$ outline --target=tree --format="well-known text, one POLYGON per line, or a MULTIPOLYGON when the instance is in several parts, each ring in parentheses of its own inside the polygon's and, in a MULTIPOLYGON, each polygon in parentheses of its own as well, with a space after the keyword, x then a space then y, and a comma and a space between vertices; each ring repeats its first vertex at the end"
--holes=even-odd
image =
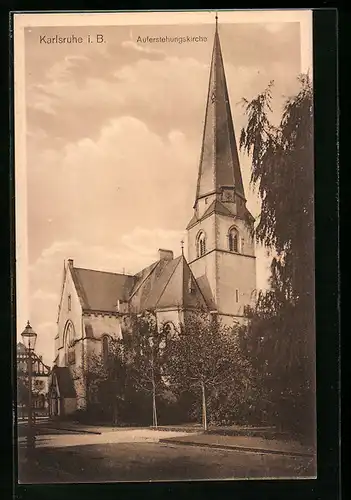
POLYGON ((120 339, 109 338, 109 349, 108 356, 104 358, 102 355, 94 354, 90 356, 88 367, 85 369, 84 378, 86 382, 87 390, 87 399, 88 413, 95 405, 99 407, 100 412, 112 420, 113 423, 117 423, 121 404, 125 400, 126 386, 126 365, 124 357, 123 341, 120 339))
POLYGON ((314 197, 313 184, 313 97, 312 85, 308 75, 301 75, 299 79, 301 87, 297 95, 286 100, 280 124, 277 128, 271 124, 268 117, 271 106, 273 82, 271 82, 267 89, 250 102, 244 100, 248 119, 247 127, 241 131, 240 148, 252 158, 252 169, 251 182, 257 188, 262 201, 260 217, 255 232, 257 240, 276 252, 276 256, 272 261, 272 285, 276 286, 286 299, 293 303, 300 301, 309 306, 313 305, 313 240, 313 223, 314 219, 313 202, 314 197))
POLYGON ((125 335, 125 349, 128 360, 129 372, 136 389, 152 396, 152 425, 157 428, 158 424, 157 397, 163 394, 165 386, 165 380, 163 376, 164 365, 166 360, 164 350, 165 333, 163 324, 158 324, 155 313, 151 311, 147 311, 142 314, 133 316, 129 335, 125 335))
POLYGON ((208 427, 208 421, 212 418, 208 414, 209 401, 215 400, 220 392, 223 396, 230 394, 233 398, 230 403, 234 408, 245 403, 245 391, 251 387, 252 383, 250 363, 241 356, 237 338, 232 329, 223 325, 219 319, 212 317, 207 313, 201 311, 197 311, 186 316, 184 323, 180 325, 179 330, 168 340, 167 353, 168 360, 167 365, 167 374, 172 384, 180 391, 194 391, 198 396, 201 403, 202 424, 205 431, 208 427), (228 388, 234 389, 231 392, 228 388))
POLYGON ((265 246, 272 253, 270 287, 268 291, 259 293, 255 307, 246 311, 250 319, 249 326, 241 331, 243 349, 253 361, 265 387, 267 400, 271 413, 277 420, 302 429, 306 427, 306 420, 313 421, 314 407, 312 403, 314 384, 314 245, 313 223, 314 217, 313 192, 313 91, 309 75, 300 75, 300 89, 297 94, 286 101, 279 126, 274 126, 270 121, 273 82, 251 102, 244 100, 245 110, 248 117, 247 126, 241 131, 240 148, 251 157, 252 171, 251 182, 257 189, 262 202, 260 217, 254 231, 257 241, 265 246))
POLYGON ((158 324, 154 313, 149 310, 139 315, 132 315, 129 319, 129 326, 124 332, 122 340, 110 338, 108 356, 104 358, 100 355, 90 356, 89 365, 85 373, 88 391, 88 403, 91 408, 96 405, 103 413, 112 417, 113 422, 117 423, 118 418, 123 410, 128 420, 131 414, 144 414, 143 402, 143 395, 148 399, 151 395, 152 407, 152 425, 157 428, 158 422, 157 400, 163 393, 165 385, 162 375, 162 370, 165 362, 163 326, 158 324))

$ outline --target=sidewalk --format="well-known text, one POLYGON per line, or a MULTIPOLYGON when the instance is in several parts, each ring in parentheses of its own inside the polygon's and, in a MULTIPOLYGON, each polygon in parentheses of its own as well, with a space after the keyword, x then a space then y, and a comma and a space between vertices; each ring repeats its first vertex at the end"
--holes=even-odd
MULTIPOLYGON (((286 432, 278 431, 273 427, 259 427, 236 425, 231 425, 229 426, 215 426, 217 427, 210 426, 206 432, 206 434, 212 434, 226 436, 244 436, 257 437, 267 439, 285 440, 290 439, 286 432)), ((158 426, 158 430, 178 430, 191 433, 196 432, 202 432, 203 428, 201 424, 190 424, 186 425, 178 425, 158 426)))
POLYGON ((188 434, 182 437, 169 438, 165 439, 160 439, 160 442, 171 444, 195 446, 206 447, 210 447, 220 449, 227 449, 250 452, 275 454, 302 457, 315 457, 313 449, 302 445, 295 441, 287 441, 270 439, 248 436, 234 436, 199 433, 194 434, 188 434))
MULTIPOLYGON (((211 428, 205 433, 199 424, 178 426, 161 426, 156 429, 151 427, 125 427, 86 425, 70 422, 50 422, 42 425, 39 434, 47 435, 61 433, 67 434, 68 442, 80 441, 78 437, 73 438, 73 434, 89 436, 95 441, 112 442, 123 440, 126 434, 139 436, 147 432, 148 438, 165 444, 184 445, 234 450, 246 452, 265 453, 301 457, 312 457, 316 455, 313 448, 306 446, 283 435, 274 434, 267 428, 246 428, 235 426, 228 428, 211 428), (71 439, 68 435, 72 435, 71 439)), ((62 440, 58 437, 49 441, 62 440)))
POLYGON ((63 422, 50 422, 45 425, 45 429, 50 430, 55 430, 66 431, 75 433, 88 434, 97 434, 97 435, 105 433, 125 431, 126 430, 134 430, 143 429, 143 427, 119 427, 115 426, 93 425, 88 425, 72 422, 63 422))
MULTIPOLYGON (((76 422, 62 421, 50 421, 45 427, 47 428, 88 433, 98 434, 106 432, 112 432, 130 429, 137 429, 144 428, 167 432, 171 431, 175 432, 194 433, 202 433, 203 431, 202 425, 197 423, 181 425, 160 425, 156 428, 151 426, 126 427, 102 425, 93 425, 81 424, 76 422)), ((245 427, 237 425, 231 425, 233 426, 221 427, 210 427, 206 433, 206 434, 210 434, 226 436, 244 436, 257 437, 267 439, 271 439, 276 438, 277 440, 286 439, 287 437, 284 433, 278 432, 273 427, 245 427)))
MULTIPOLYGON (((36 439, 36 451, 40 448, 55 448, 78 447, 83 445, 126 444, 151 443, 158 443, 161 438, 181 438, 185 436, 185 433, 172 431, 166 432, 160 432, 150 429, 141 428, 137 429, 120 429, 120 432, 84 433, 80 432, 68 432, 57 435, 50 433, 38 435, 36 439)), ((18 441, 20 449, 25 449, 26 443, 26 437, 21 437, 18 441)))

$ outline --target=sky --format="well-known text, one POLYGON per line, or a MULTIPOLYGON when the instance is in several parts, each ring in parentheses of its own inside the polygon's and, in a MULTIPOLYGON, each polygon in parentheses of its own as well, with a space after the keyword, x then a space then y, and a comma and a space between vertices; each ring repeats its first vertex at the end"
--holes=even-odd
MULTIPOLYGON (((24 77, 25 133, 26 211, 26 266, 27 300, 18 304, 18 331, 22 331, 28 318, 38 334, 37 350, 49 365, 53 361, 57 313, 64 261, 72 257, 76 266, 118 272, 135 273, 156 260, 158 248, 172 249, 177 257, 180 253, 180 241, 186 237, 185 228, 192 216, 201 144, 215 22, 176 24, 152 24, 152 15, 146 24, 133 23, 104 26, 31 26, 24 29, 24 77), (146 37, 201 36, 206 41, 178 43, 141 42, 146 37), (73 34, 84 39, 82 44, 40 44, 40 36, 51 37, 57 35, 66 37, 73 34), (86 43, 88 33, 94 41, 98 33, 103 35, 104 43, 86 43)), ((223 12, 220 17, 219 31, 237 141, 246 120, 241 98, 252 99, 274 79, 273 122, 279 120, 284 100, 298 90, 297 77, 301 70, 300 24, 296 22, 258 22, 228 23, 223 12)), ((259 215, 260 201, 250 185, 250 159, 240 154, 241 166, 248 208, 255 217, 259 215)), ((257 248, 257 288, 266 288, 269 262, 264 249, 257 248)))

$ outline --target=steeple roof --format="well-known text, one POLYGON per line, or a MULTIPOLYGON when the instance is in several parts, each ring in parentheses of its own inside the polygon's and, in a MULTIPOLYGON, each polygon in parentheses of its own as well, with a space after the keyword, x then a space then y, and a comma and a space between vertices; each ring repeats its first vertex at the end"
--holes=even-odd
POLYGON ((212 56, 204 127, 196 196, 195 205, 199 198, 213 192, 220 192, 221 187, 231 188, 239 195, 245 198, 233 123, 225 74, 216 18, 216 28, 212 56))
POLYGON ((202 220, 207 217, 213 213, 215 213, 228 216, 233 217, 233 214, 217 199, 211 203, 211 204, 205 212, 199 219, 196 214, 196 212, 189 223, 187 227, 187 229, 189 229, 195 225, 199 220, 202 220))

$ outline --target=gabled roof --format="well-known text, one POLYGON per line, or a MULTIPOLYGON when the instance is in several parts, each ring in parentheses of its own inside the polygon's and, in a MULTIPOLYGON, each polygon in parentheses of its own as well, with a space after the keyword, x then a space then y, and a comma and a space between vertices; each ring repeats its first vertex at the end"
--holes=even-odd
POLYGON ((161 259, 142 271, 138 276, 138 282, 132 293, 130 304, 134 312, 140 312, 149 309, 155 308, 158 299, 176 263, 177 259, 173 259, 169 260, 165 259, 161 259))
POLYGON ((116 311, 117 300, 125 301, 128 300, 129 295, 136 280, 135 276, 86 269, 73 267, 72 266, 71 271, 73 280, 78 294, 82 304, 83 309, 107 312, 116 311))
POLYGON ((201 291, 192 272, 183 255, 177 259, 178 261, 157 303, 157 308, 165 308, 177 305, 185 309, 190 308, 207 307, 205 299, 201 292, 201 291))
POLYGON ((194 214, 193 218, 192 218, 187 227, 187 229, 189 229, 197 223, 213 213, 215 213, 227 216, 234 217, 234 216, 227 207, 222 204, 218 199, 215 199, 200 218, 199 218, 194 214))
POLYGON ((67 367, 62 367, 54 366, 52 371, 52 375, 56 378, 58 389, 60 397, 67 398, 76 398, 76 393, 72 376, 70 369, 67 367))
POLYGON ((133 285, 130 295, 129 299, 130 298, 137 294, 138 291, 146 280, 156 267, 156 266, 160 265, 158 260, 145 268, 141 271, 135 275, 135 282, 134 287, 133 285))
POLYGON ((208 306, 210 310, 216 310, 216 306, 214 298, 212 292, 211 287, 209 283, 208 278, 206 274, 203 275, 198 277, 196 281, 199 288, 200 289, 202 294, 205 299, 208 306))
POLYGON ((187 230, 189 229, 198 222, 199 219, 197 217, 195 213, 192 218, 188 224, 186 228, 187 230))
MULTIPOLYGON (((161 298, 165 291, 168 287, 170 281, 177 267, 180 260, 180 257, 169 261, 163 269, 155 270, 155 279, 150 289, 150 291, 145 301, 144 306, 145 309, 154 309, 159 307, 159 303, 161 298)), ((175 294, 174 298, 172 303, 162 306, 165 307, 180 305, 181 298, 180 294, 175 294)))
POLYGON ((86 310, 106 312, 117 312, 117 300, 128 302, 133 312, 140 312, 159 308, 178 307, 184 308, 207 307, 206 300, 193 275, 183 255, 175 259, 163 258, 144 269, 134 276, 97 271, 73 267, 70 267, 72 278, 83 308, 86 310))
POLYGON ((206 302, 196 281, 183 255, 175 259, 158 261, 130 301, 135 312, 141 312, 148 309, 151 310, 174 307, 184 308, 207 307, 206 302))
POLYGON ((204 218, 208 216, 213 213, 234 217, 227 207, 224 206, 220 201, 216 199, 212 203, 205 212, 202 218, 204 218))

